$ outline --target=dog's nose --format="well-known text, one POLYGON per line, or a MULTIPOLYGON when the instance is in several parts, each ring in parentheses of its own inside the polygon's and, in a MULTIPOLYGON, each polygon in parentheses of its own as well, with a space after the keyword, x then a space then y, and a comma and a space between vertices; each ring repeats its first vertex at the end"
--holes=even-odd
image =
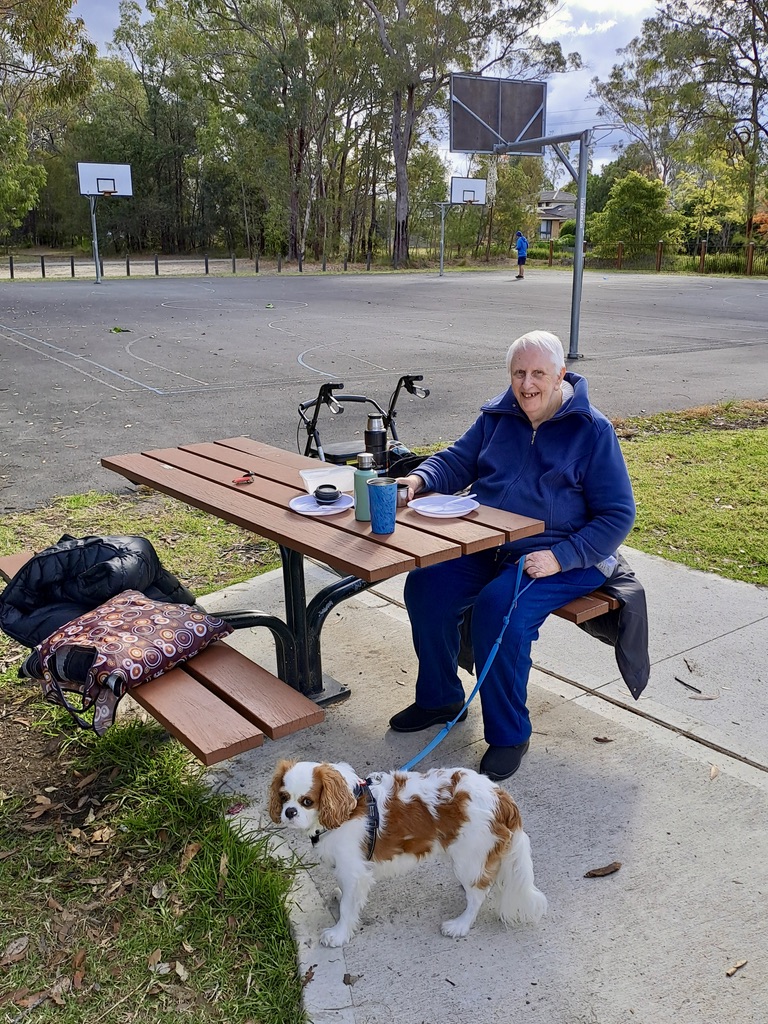
POLYGON ((298 813, 298 809, 294 807, 287 807, 284 812, 285 818, 289 820, 294 818, 298 813))

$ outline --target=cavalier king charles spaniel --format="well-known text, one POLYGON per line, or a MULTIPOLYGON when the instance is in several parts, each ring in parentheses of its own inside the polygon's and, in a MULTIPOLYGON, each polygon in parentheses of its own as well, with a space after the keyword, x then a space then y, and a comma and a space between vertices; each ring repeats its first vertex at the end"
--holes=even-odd
POLYGON ((372 885, 380 877, 405 873, 417 864, 441 855, 447 857, 466 894, 467 907, 458 917, 442 922, 442 934, 453 937, 466 937, 491 887, 497 887, 497 912, 502 922, 538 923, 547 910, 547 899, 535 885, 529 838, 523 830, 520 813, 510 795, 486 777, 466 768, 438 768, 425 772, 375 773, 363 781, 349 764, 280 761, 271 782, 269 812, 273 822, 307 832, 318 855, 332 868, 341 889, 338 924, 323 931, 320 942, 327 946, 342 946, 352 938, 372 885))

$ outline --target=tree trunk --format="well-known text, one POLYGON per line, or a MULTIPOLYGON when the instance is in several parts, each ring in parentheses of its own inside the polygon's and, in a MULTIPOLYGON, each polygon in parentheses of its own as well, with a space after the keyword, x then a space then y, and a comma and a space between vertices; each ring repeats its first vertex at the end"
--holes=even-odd
POLYGON ((407 171, 407 162, 411 144, 414 121, 414 86, 408 86, 404 94, 402 90, 396 90, 393 96, 393 119, 392 136, 395 167, 396 194, 395 199, 395 224, 392 261, 395 268, 408 263, 409 257, 409 187, 407 171))

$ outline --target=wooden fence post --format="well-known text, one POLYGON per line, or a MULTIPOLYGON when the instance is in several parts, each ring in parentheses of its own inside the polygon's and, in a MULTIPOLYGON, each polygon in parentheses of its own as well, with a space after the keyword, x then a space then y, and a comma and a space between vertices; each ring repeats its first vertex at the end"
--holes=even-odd
POLYGON ((234 253, 232 253, 231 256, 232 268, 232 272, 234 276, 236 273, 236 257, 234 253))
POLYGON ((70 261, 71 277, 74 278, 75 276, 75 262, 74 257, 72 254, 70 257, 70 261))
POLYGON ((553 264, 554 240, 550 239, 549 244, 548 265, 551 267, 553 264))
POLYGON ((659 240, 657 244, 656 259, 656 272, 660 272, 662 267, 663 247, 663 241, 659 240))
POLYGON ((154 266, 155 276, 159 276, 159 261, 158 254, 155 254, 154 259, 154 266))
POLYGON ((751 276, 753 272, 753 266, 755 247, 755 242, 750 242, 747 247, 747 251, 746 272, 747 276, 751 276))
POLYGON ((700 255, 699 272, 703 274, 705 271, 705 259, 707 251, 707 244, 706 240, 702 240, 701 244, 700 255))
POLYGON ((9 261, 10 279, 13 280, 14 278, 14 260, 13 255, 9 255, 9 261))
POLYGON ((621 270, 623 265, 623 255, 624 245, 622 241, 617 242, 617 269, 621 270))
POLYGON ((126 256, 126 276, 130 278, 130 258, 128 254, 126 256))
POLYGON ((209 258, 207 252, 204 256, 204 260, 205 274, 208 275, 209 273, 209 258))
POLYGON ((278 252, 277 259, 277 272, 281 274, 281 256, 278 252))
POLYGON ((41 275, 44 280, 46 276, 45 263, 45 256, 41 254, 40 258, 41 268, 41 275))

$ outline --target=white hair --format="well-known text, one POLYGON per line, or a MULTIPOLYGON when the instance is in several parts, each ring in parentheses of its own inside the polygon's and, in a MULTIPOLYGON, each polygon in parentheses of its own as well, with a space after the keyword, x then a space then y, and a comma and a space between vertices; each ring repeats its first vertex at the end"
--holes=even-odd
POLYGON ((507 372, 510 373, 513 358, 518 352, 527 349, 536 349, 551 360, 558 372, 565 367, 565 355, 561 340, 555 334, 542 330, 533 330, 519 337, 510 345, 506 357, 507 372))

